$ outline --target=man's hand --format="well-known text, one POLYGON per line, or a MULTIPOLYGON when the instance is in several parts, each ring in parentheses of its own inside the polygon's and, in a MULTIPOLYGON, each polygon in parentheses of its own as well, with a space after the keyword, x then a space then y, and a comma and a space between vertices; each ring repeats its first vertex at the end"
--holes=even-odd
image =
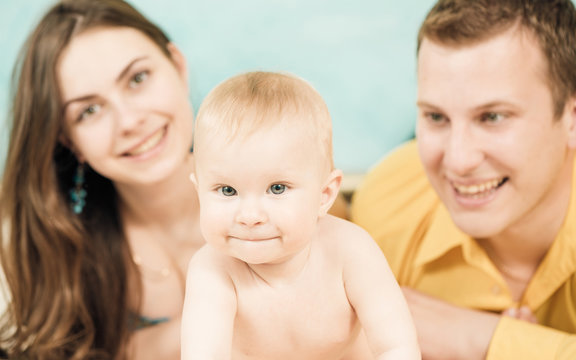
POLYGON ((491 338, 500 319, 500 315, 491 313, 459 307, 404 286, 403 291, 414 319, 424 360, 453 360, 464 359, 468 360, 485 359, 491 338))

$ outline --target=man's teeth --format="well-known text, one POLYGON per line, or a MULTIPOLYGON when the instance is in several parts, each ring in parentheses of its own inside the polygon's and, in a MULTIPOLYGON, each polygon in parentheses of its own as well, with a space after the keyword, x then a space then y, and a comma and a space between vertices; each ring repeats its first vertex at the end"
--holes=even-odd
POLYGON ((127 154, 133 156, 139 155, 148 151, 157 145, 162 139, 165 133, 165 132, 164 128, 163 130, 159 131, 139 146, 135 148, 127 154))
POLYGON ((475 195, 483 193, 497 188, 502 181, 502 179, 493 179, 495 180, 488 181, 484 183, 471 185, 454 185, 454 186, 458 193, 465 195, 475 195))

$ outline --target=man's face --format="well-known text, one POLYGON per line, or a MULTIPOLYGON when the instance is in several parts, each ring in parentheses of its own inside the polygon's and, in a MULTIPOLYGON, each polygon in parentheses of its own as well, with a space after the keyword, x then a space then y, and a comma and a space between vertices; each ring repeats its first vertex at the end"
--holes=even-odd
POLYGON ((417 134, 420 156, 431 183, 459 228, 474 238, 489 238, 520 229, 523 225, 550 213, 562 218, 566 189, 570 187, 572 133, 574 110, 573 98, 569 103, 560 119, 554 119, 552 95, 547 80, 546 62, 536 41, 527 33, 513 29, 486 41, 468 46, 450 47, 425 39, 421 46, 418 59, 418 117, 417 134))

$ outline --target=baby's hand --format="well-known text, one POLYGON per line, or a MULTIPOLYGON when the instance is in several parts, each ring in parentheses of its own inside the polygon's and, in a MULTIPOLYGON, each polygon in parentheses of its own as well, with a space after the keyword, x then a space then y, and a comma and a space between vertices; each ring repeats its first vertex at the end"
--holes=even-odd
POLYGON ((519 308, 514 307, 507 309, 502 312, 502 315, 512 317, 521 320, 536 324, 538 322, 537 319, 532 312, 527 306, 523 306, 519 308))

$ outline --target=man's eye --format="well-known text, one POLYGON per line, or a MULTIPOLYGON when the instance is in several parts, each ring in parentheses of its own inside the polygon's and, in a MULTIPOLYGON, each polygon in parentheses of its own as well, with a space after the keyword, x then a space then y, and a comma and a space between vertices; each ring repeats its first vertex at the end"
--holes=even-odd
POLYGON ((282 184, 274 184, 270 186, 269 191, 273 194, 281 194, 286 190, 286 186, 282 184))
POLYGON ((228 186, 223 186, 219 189, 221 193, 221 194, 225 196, 233 196, 237 194, 236 190, 232 187, 228 186))
POLYGON ((437 113, 431 112, 433 113, 429 113, 425 116, 429 119, 434 123, 439 123, 446 120, 445 116, 439 113, 437 113))
POLYGON ((481 121, 484 122, 492 123, 496 123, 504 119, 504 115, 500 113, 494 112, 487 112, 489 113, 484 113, 481 117, 481 121))
POLYGON ((148 77, 149 76, 148 71, 142 71, 137 73, 132 77, 132 78, 130 82, 130 87, 134 88, 135 87, 137 86, 141 83, 145 81, 148 77))

